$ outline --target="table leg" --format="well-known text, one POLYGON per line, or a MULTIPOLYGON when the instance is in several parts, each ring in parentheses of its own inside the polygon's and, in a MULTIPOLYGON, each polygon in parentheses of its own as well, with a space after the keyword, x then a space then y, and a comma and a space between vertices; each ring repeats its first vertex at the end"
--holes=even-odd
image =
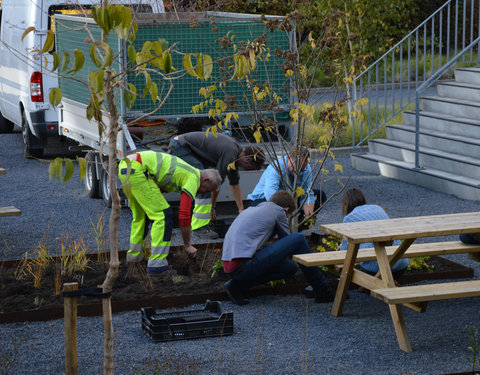
POLYGON ((359 247, 359 244, 350 243, 347 248, 347 252, 341 274, 336 293, 335 299, 332 307, 331 314, 334 316, 338 316, 342 315, 343 308, 344 304, 346 298, 353 274, 353 271, 359 247))
MULTIPOLYGON (((401 349, 406 352, 411 352, 412 350, 407 331, 401 307, 401 305, 389 305, 389 308, 396 333, 398 342, 401 349)), ((374 243, 375 250, 382 280, 386 288, 394 288, 395 284, 391 270, 390 264, 384 244, 374 243)))

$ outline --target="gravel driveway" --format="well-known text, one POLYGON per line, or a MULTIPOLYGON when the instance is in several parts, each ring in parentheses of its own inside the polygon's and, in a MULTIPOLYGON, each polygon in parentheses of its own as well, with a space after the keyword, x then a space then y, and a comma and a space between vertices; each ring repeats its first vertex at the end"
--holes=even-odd
MULTIPOLYGON (((116 374, 154 373, 153 365, 145 366, 145 360, 161 363, 164 370, 161 374, 187 373, 188 365, 202 374, 439 374, 472 369, 465 357, 470 338, 465 327, 470 321, 480 327, 479 298, 432 302, 424 314, 403 309, 414 353, 404 353, 398 347, 388 308, 384 303, 352 290, 341 319, 330 316, 331 304, 315 304, 301 296, 267 296, 253 299, 249 305, 240 307, 225 301, 222 309, 234 312, 235 335, 226 337, 153 344, 141 331, 139 311, 114 314, 116 374)), ((0 206, 14 205, 23 211, 19 217, 0 218, 0 255, 2 259, 18 258, 42 242, 52 253, 59 252, 59 241, 63 236, 78 239, 84 236, 86 242, 94 246, 92 223, 104 210, 103 201, 87 199, 77 173, 64 187, 57 181, 48 181, 48 162, 23 159, 20 133, 0 134, 0 166, 7 170, 7 175, 0 175, 0 206)), ((365 191, 368 200, 385 208, 391 217, 397 217, 475 211, 480 211, 480 202, 468 201, 413 185, 357 171, 351 169, 348 155, 339 155, 338 159, 344 167, 343 180, 350 176, 349 186, 359 187, 365 191)), ((17 346, 16 362, 10 374, 63 374, 64 369, 63 319, 48 322, 0 324, 0 357, 6 353, 9 359, 17 346)), ((102 318, 78 318, 78 332, 79 374, 100 374, 103 355, 102 318)), ((342 221, 338 196, 319 215, 318 222, 329 223, 342 221)), ((127 248, 131 215, 128 209, 123 209, 119 229, 120 248, 127 248)), ((479 275, 480 263, 473 262, 465 255, 456 255, 449 258, 475 268, 475 278, 479 275)), ((337 186, 334 178, 321 185, 328 195, 333 194, 337 186)))

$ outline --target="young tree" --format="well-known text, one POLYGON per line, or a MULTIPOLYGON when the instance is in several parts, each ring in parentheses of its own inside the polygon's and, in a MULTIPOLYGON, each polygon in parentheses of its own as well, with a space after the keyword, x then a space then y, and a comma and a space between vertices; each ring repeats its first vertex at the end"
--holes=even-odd
MULTIPOLYGON (((109 223, 109 235, 110 259, 108 271, 102 287, 103 294, 107 295, 113 290, 119 267, 118 246, 118 224, 120 216, 121 204, 117 188, 117 138, 121 126, 119 120, 120 114, 116 104, 123 100, 127 107, 132 107, 138 95, 136 86, 127 80, 129 73, 144 76, 144 82, 142 96, 150 96, 154 106, 153 110, 140 116, 132 121, 151 115, 160 109, 172 90, 174 80, 187 73, 183 67, 176 70, 172 65, 172 54, 177 53, 171 45, 169 48, 165 40, 146 41, 138 52, 133 45, 137 30, 137 25, 129 8, 121 5, 111 6, 105 0, 102 7, 95 7, 91 10, 94 21, 101 29, 101 37, 97 40, 85 22, 84 30, 87 35, 84 43, 90 45, 88 57, 79 48, 69 52, 63 51, 62 57, 56 52, 52 52, 54 41, 54 31, 48 31, 45 44, 39 54, 52 53, 54 62, 51 71, 81 82, 87 87, 90 94, 89 104, 86 110, 86 118, 97 122, 102 148, 108 159, 108 178, 112 201, 112 208, 109 223), (114 32, 123 42, 123 49, 127 51, 129 63, 125 66, 119 62, 119 54, 115 55, 108 41, 108 35, 114 32), (88 74, 88 81, 83 81, 75 75, 83 69, 86 58, 90 60, 97 69, 88 74), (168 88, 161 93, 152 76, 159 75, 168 88), (122 65, 121 72, 115 69, 122 65), (120 92, 123 92, 123 97, 119 98, 120 92), (75 56, 71 62, 70 55, 75 56)), ((111 298, 102 298, 104 325, 104 374, 113 374, 113 350, 114 334, 112 321, 111 298)), ((49 165, 50 178, 55 177, 65 183, 73 174, 73 162, 68 159, 57 158, 49 165)), ((211 64, 207 55, 196 55, 195 65, 188 59, 188 68, 193 70, 199 79, 208 78, 211 64)), ((58 87, 51 90, 49 98, 52 105, 56 106, 62 101, 62 92, 58 87)), ((86 163, 85 158, 78 158, 81 178, 85 175, 86 163)), ((35 29, 29 28, 25 32, 23 37, 35 29)))

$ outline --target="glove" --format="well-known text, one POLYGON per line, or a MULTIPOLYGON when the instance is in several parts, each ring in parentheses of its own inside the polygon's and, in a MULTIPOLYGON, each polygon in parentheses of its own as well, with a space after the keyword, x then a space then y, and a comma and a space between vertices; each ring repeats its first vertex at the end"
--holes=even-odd
POLYGON ((129 252, 127 252, 126 258, 126 262, 127 264, 132 263, 137 263, 141 262, 144 258, 143 254, 141 252, 139 255, 135 255, 129 252))

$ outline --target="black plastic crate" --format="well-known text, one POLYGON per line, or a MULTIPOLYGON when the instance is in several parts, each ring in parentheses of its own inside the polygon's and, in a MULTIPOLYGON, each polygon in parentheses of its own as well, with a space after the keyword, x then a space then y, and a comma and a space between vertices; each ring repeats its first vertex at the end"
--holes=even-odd
POLYGON ((217 301, 207 301, 203 310, 185 310, 163 313, 157 313, 154 307, 147 307, 141 308, 142 318, 142 328, 146 335, 156 342, 209 337, 233 335, 234 331, 233 312, 222 313, 221 308, 221 303, 217 301))

